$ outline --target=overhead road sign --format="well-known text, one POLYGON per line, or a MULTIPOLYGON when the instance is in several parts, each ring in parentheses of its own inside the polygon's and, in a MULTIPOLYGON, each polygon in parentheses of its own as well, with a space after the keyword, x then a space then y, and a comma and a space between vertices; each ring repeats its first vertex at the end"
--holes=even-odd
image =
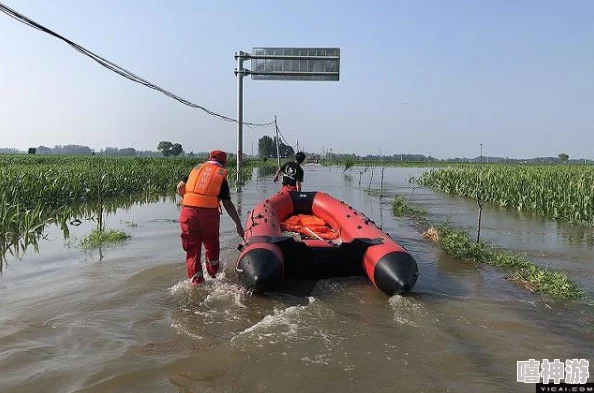
POLYGON ((252 53, 246 56, 251 62, 251 69, 247 73, 254 80, 295 80, 318 81, 339 81, 340 59, 340 48, 253 48, 252 53))
POLYGON ((243 77, 251 75, 252 80, 282 80, 305 81, 339 81, 340 59, 340 48, 288 48, 254 47, 251 54, 240 50, 234 54, 237 64, 235 71, 237 78, 237 159, 236 188, 239 193, 242 187, 241 168, 243 154, 243 77), (244 61, 251 61, 251 70, 244 68, 244 61))

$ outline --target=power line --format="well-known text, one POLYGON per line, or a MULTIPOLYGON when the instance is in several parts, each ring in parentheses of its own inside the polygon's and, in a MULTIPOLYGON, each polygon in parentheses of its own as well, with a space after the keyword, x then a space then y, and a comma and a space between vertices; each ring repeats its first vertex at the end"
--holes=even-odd
MULTIPOLYGON (((158 91, 188 106, 199 109, 210 115, 225 121, 237 123, 237 120, 231 118, 214 112, 174 94, 140 77, 110 61, 96 54, 43 26, 1 3, 0 4, 0 10, 14 19, 38 30, 39 30, 66 42, 76 50, 89 57, 110 70, 130 80, 141 84, 147 87, 158 91)), ((273 125, 274 121, 266 123, 257 123, 243 122, 243 124, 249 127, 264 127, 273 125)))
POLYGON ((281 132, 280 129, 279 130, 277 125, 278 132, 280 136, 282 141, 284 141, 284 144, 293 148, 295 152, 296 150, 296 145, 292 145, 289 143, 281 132))
POLYGON ((278 126, 278 122, 276 122, 275 125, 277 131, 280 136, 280 138, 284 143, 287 146, 289 146, 295 150, 295 146, 294 146, 289 143, 281 132, 279 127, 278 126))

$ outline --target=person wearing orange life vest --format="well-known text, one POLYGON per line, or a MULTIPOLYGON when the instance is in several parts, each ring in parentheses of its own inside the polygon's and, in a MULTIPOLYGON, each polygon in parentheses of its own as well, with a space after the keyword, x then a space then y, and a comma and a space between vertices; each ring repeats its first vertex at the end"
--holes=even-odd
POLYGON ((205 249, 205 263, 208 274, 214 278, 219 268, 219 256, 220 250, 219 235, 220 219, 219 202, 221 202, 229 215, 236 225, 237 233, 243 238, 244 232, 239 216, 230 196, 230 189, 226 177, 229 172, 225 168, 227 157, 225 152, 218 150, 211 151, 208 161, 192 169, 189 175, 183 178, 177 186, 177 192, 182 198, 182 206, 179 218, 181 229, 181 238, 182 246, 186 254, 187 275, 193 285, 198 285, 204 282, 201 260, 201 249, 203 244, 205 249))
POLYGON ((302 152, 298 152, 295 156, 295 161, 285 163, 278 169, 276 173, 273 181, 276 183, 282 173, 283 177, 281 191, 295 191, 300 192, 301 190, 304 176, 304 172, 301 166, 307 156, 302 152))

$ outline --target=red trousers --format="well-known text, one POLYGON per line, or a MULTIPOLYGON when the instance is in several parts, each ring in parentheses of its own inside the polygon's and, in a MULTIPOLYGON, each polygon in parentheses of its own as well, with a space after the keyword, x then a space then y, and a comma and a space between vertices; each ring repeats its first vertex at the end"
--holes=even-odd
POLYGON ((282 191, 297 191, 297 187, 292 185, 282 185, 281 190, 282 191))
POLYGON ((186 251, 186 265, 188 278, 191 279, 197 274, 202 278, 201 251, 202 244, 204 245, 206 262, 214 261, 218 262, 220 249, 219 237, 220 215, 218 208, 200 208, 183 206, 181 210, 179 220, 181 228, 181 240, 184 251, 186 251))

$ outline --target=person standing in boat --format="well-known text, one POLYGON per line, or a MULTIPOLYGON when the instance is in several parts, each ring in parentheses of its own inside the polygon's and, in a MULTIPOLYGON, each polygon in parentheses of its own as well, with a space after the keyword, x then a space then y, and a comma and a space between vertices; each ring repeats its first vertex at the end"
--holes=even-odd
POLYGON ((201 249, 203 244, 205 249, 205 263, 208 274, 214 278, 219 269, 219 257, 220 249, 219 236, 220 218, 222 214, 219 203, 221 202, 229 215, 236 225, 237 233, 243 238, 244 232, 239 216, 230 196, 230 189, 226 178, 228 173, 225 167, 227 159, 227 154, 219 150, 215 150, 210 153, 208 161, 192 169, 188 176, 184 177, 177 185, 177 192, 183 198, 179 221, 181 228, 181 238, 182 246, 186 254, 187 275, 193 285, 198 285, 204 282, 201 260, 201 249))
POLYGON ((302 152, 298 152, 295 156, 295 161, 287 162, 280 167, 277 171, 274 178, 275 184, 278 180, 281 173, 283 176, 281 191, 296 191, 300 192, 301 190, 304 177, 304 173, 303 169, 300 165, 305 161, 306 155, 302 152))

